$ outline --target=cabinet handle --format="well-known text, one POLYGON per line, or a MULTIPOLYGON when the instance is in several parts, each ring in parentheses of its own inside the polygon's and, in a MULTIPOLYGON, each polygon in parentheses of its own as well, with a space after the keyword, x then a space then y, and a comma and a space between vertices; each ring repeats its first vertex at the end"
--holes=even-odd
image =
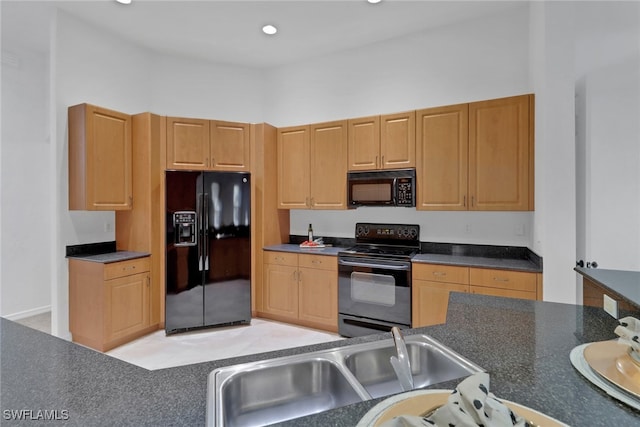
POLYGON ((293 271, 293 279, 294 281, 298 281, 297 276, 297 270, 295 271, 293 271))
POLYGON ((312 207, 316 204, 315 203, 314 197, 311 197, 311 205, 312 207))
POLYGON ((312 260, 311 262, 314 264, 322 264, 322 261, 318 260, 312 260))
POLYGON ((211 167, 215 167, 215 158, 211 158, 211 167))
POLYGON ((472 207, 475 206, 475 200, 474 196, 471 196, 471 205, 472 207))
POLYGON ((375 167, 377 168, 379 167, 379 163, 378 162, 379 158, 377 155, 375 158, 375 167))
POLYGON ((432 274, 435 276, 446 276, 446 273, 444 272, 433 272, 432 274))
POLYGON ((129 196, 129 206, 132 207, 133 200, 132 196, 129 196))
POLYGON ((466 195, 464 195, 463 198, 463 206, 466 207, 466 195))
POLYGON ((384 154, 381 158, 381 167, 384 167, 385 163, 385 158, 384 154))
POLYGON ((504 278, 494 277, 493 280, 499 282, 509 282, 509 279, 508 278, 504 278))
POLYGON ((147 276, 147 287, 150 287, 150 278, 151 277, 147 276))

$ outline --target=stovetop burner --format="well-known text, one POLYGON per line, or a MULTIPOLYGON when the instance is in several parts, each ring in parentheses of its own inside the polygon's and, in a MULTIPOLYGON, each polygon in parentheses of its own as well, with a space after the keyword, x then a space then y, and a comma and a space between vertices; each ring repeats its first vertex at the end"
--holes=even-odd
POLYGON ((411 247, 405 247, 384 245, 378 245, 358 244, 348 249, 347 248, 346 252, 352 252, 370 255, 390 255, 411 257, 417 253, 417 248, 411 247))
POLYGON ((375 257, 410 258, 414 255, 419 252, 420 247, 419 234, 419 225, 382 224, 372 223, 356 223, 356 245, 342 252, 352 255, 368 256, 375 257))

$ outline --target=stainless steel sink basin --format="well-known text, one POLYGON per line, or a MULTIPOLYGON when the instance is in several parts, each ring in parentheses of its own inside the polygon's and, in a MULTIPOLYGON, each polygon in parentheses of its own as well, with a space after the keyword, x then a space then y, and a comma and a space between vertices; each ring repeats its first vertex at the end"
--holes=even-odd
MULTIPOLYGON (((417 340, 410 336, 405 339, 408 354, 415 388, 422 388, 430 385, 465 377, 481 370, 478 366, 460 356, 452 351, 426 336, 418 336, 417 340)), ((385 343, 376 348, 368 348, 356 351, 346 356, 345 365, 354 375, 359 382, 373 398, 399 393, 403 391, 390 362, 390 357, 396 355, 396 348, 385 343)))
POLYGON ((299 360, 295 359, 273 365, 262 364, 237 371, 222 372, 217 380, 221 383, 219 397, 216 402, 221 412, 220 423, 226 426, 253 426, 266 425, 347 405, 362 400, 362 395, 358 393, 347 379, 339 366, 330 360, 319 358, 308 360, 299 360))
MULTIPOLYGON (((353 403, 402 392, 401 387, 389 360, 395 353, 394 342, 390 339, 297 355, 219 368, 210 373, 208 381, 207 410, 207 426, 256 426, 280 422, 348 405, 353 403)), ((426 335, 413 335, 405 337, 416 388, 464 377, 484 370, 426 335)))

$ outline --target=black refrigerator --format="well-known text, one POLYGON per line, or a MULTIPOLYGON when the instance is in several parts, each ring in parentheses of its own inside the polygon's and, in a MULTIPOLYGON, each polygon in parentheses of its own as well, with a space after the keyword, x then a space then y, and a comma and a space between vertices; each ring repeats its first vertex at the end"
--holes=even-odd
POLYGON ((251 323, 251 276, 250 177, 249 173, 229 172, 166 171, 166 278, 165 331, 169 334, 201 328, 251 323))

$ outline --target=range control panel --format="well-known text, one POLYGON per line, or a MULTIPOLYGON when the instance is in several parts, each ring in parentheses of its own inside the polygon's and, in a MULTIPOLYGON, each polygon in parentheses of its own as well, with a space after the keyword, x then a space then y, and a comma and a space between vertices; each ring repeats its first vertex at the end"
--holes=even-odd
POLYGON ((420 225, 389 224, 362 223, 356 223, 356 239, 359 240, 365 239, 369 241, 374 240, 390 240, 413 241, 418 241, 419 237, 420 225))

